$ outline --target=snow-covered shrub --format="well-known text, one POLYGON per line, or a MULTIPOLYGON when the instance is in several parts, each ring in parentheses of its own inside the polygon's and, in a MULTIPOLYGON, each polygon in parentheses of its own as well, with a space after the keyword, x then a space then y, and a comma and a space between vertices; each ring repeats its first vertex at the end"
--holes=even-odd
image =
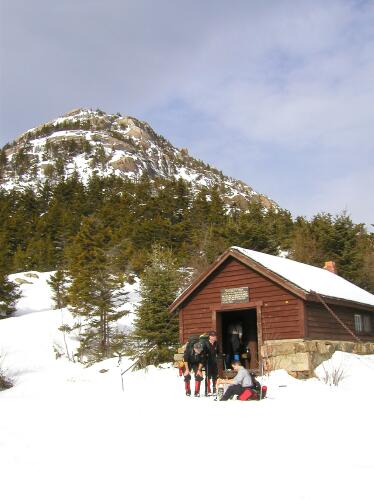
MULTIPOLYGON (((104 345, 100 331, 93 329, 85 330, 79 337, 80 341, 80 345, 77 351, 76 356, 79 361, 89 366, 106 358, 110 358, 114 356, 117 356, 125 351, 125 345, 127 340, 126 335, 121 332, 117 329, 114 329, 110 337, 108 345, 104 345)), ((74 361, 74 356, 72 360, 74 361)))
POLYGON ((318 375, 318 379, 327 385, 334 386, 338 386, 342 380, 346 378, 347 375, 343 364, 335 365, 329 362, 324 362, 321 366, 320 374, 318 375))
POLYGON ((263 369, 264 375, 270 375, 271 372, 277 370, 281 369, 281 361, 280 357, 265 357, 263 360, 263 369))
POLYGON ((13 380, 7 375, 6 370, 3 365, 4 359, 5 359, 5 355, 0 354, 0 391, 11 388, 13 385, 13 380))

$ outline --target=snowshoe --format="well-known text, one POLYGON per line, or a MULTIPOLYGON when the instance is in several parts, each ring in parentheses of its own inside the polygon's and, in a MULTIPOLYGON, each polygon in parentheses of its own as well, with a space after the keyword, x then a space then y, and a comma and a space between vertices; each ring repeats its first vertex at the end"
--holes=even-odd
POLYGON ((218 386, 218 387, 215 399, 216 401, 220 401, 224 393, 224 387, 222 386, 218 386))

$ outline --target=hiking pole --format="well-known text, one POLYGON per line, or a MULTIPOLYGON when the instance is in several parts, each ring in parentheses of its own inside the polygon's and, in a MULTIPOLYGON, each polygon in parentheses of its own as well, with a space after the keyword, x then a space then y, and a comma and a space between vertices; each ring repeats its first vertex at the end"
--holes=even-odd
POLYGON ((206 362, 205 373, 205 397, 209 396, 208 395, 208 384, 209 376, 208 361, 206 362))
MULTIPOLYGON (((123 375, 134 367, 139 363, 139 357, 134 363, 129 366, 126 370, 122 371, 121 372, 122 390, 123 392, 124 390, 123 375)), ((146 350, 146 354, 148 354, 154 350, 154 349, 158 347, 155 345, 147 351, 146 350)))
POLYGON ((123 375, 137 364, 137 361, 136 361, 125 370, 123 371, 121 371, 121 378, 122 386, 122 390, 124 393, 124 388, 123 375))

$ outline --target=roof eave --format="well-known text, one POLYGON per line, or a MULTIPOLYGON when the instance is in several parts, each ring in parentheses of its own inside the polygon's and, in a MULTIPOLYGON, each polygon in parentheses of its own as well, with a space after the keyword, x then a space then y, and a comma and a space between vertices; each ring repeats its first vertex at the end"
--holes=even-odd
POLYGON ((260 274, 281 286, 305 301, 306 295, 306 291, 298 287, 284 278, 271 271, 254 260, 246 256, 236 249, 230 248, 219 257, 212 263, 210 267, 195 280, 168 308, 169 313, 174 312, 198 287, 205 280, 229 257, 234 257, 245 265, 252 268, 260 274))
POLYGON ((317 302, 321 303, 320 296, 327 303, 332 305, 348 307, 355 309, 360 309, 367 310, 374 313, 374 305, 368 304, 363 303, 346 299, 328 296, 311 291, 306 296, 306 302, 317 302))
POLYGON ((209 277, 231 254, 231 248, 223 253, 201 274, 181 293, 169 307, 168 310, 169 314, 177 310, 181 303, 189 297, 203 281, 209 277))

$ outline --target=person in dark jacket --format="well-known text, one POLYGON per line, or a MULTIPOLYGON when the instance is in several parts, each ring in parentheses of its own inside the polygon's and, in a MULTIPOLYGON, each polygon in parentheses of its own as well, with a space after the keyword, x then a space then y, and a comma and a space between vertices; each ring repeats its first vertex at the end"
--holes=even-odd
POLYGON ((218 375, 218 348, 217 337, 216 332, 210 331, 208 334, 209 338, 209 342, 207 344, 207 357, 206 372, 207 390, 208 394, 216 394, 216 383, 218 375))
POLYGON ((233 358, 235 361, 240 360, 241 348, 242 339, 243 335, 243 327, 241 322, 237 322, 237 323, 229 325, 229 332, 233 358))
POLYGON ((232 361, 239 361, 241 355, 242 349, 243 327, 242 322, 236 322, 234 323, 230 323, 227 330, 228 336, 227 334, 228 340, 226 348, 226 366, 228 369, 232 361))
POLYGON ((191 390, 190 386, 191 378, 191 371, 195 372, 194 373, 195 379, 195 388, 194 397, 200 397, 200 386, 203 379, 202 371, 204 366, 206 362, 206 354, 203 347, 202 343, 198 342, 193 345, 192 351, 185 350, 184 357, 185 367, 184 374, 184 378, 186 395, 189 396, 191 395, 191 390))
POLYGON ((237 372, 236 376, 232 379, 218 379, 216 383, 225 384, 229 384, 229 386, 224 394, 220 400, 222 401, 226 401, 230 399, 235 395, 239 396, 248 388, 254 387, 254 381, 249 371, 241 365, 240 361, 233 361, 232 365, 233 369, 237 372))

